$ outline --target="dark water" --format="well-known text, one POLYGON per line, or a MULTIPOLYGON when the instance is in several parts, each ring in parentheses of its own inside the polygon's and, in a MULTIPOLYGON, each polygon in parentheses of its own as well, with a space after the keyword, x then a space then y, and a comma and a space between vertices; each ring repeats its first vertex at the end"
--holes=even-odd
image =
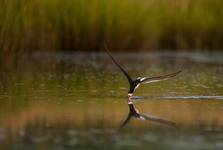
POLYGON ((159 149, 223 149, 223 121, 222 117, 223 113, 223 53, 139 53, 119 53, 114 55, 132 76, 154 76, 173 72, 182 68, 183 72, 173 79, 141 86, 136 90, 134 102, 139 111, 166 119, 177 123, 179 128, 173 128, 166 125, 153 122, 134 119, 130 121, 128 125, 121 130, 118 129, 128 114, 128 107, 126 103, 127 97, 128 85, 127 81, 120 71, 114 65, 105 53, 43 53, 39 52, 30 55, 26 54, 17 57, 15 62, 1 65, 0 79, 0 149, 112 149, 159 149))

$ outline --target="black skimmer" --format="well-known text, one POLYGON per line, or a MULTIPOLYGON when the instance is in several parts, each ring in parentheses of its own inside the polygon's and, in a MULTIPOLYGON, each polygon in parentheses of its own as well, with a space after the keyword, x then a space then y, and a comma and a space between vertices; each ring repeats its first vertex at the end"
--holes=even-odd
POLYGON ((118 68, 121 70, 128 80, 129 84, 129 88, 128 97, 132 97, 133 95, 133 91, 134 93, 135 89, 139 87, 139 85, 144 84, 155 82, 161 81, 163 80, 167 80, 175 76, 181 72, 182 71, 177 71, 177 72, 165 75, 154 77, 137 77, 136 79, 132 79, 131 77, 115 59, 111 54, 105 42, 104 43, 104 47, 107 53, 118 68))
POLYGON ((130 99, 128 103, 129 109, 129 113, 126 119, 121 126, 120 129, 127 125, 128 123, 133 117, 141 120, 146 120, 156 122, 158 123, 167 125, 177 128, 177 124, 174 122, 164 119, 163 119, 159 117, 147 114, 141 113, 136 109, 130 99))

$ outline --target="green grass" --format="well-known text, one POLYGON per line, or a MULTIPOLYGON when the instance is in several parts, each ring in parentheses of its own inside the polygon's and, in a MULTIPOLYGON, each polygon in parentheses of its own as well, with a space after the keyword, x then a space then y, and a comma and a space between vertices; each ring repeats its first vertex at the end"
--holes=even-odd
POLYGON ((174 0, 100 0, 21 0, 17 1, 13 0, 0 0, 0 54, 11 55, 19 52, 23 52, 41 50, 96 50, 100 49, 102 41, 105 39, 109 42, 110 46, 113 50, 153 50, 172 49, 176 50, 197 49, 206 49, 210 50, 223 48, 223 1, 217 0, 182 0, 178 1, 174 0))

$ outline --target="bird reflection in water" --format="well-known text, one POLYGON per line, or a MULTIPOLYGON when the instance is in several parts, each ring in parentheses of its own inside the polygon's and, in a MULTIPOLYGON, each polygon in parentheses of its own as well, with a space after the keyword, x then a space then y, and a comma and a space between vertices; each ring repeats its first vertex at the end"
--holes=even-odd
POLYGON ((142 120, 146 120, 155 122, 166 125, 177 128, 177 124, 176 123, 162 118, 155 116, 147 114, 141 113, 136 109, 131 99, 132 97, 133 96, 128 96, 128 102, 129 112, 127 117, 123 123, 122 124, 120 128, 121 129, 127 125, 132 118, 136 118, 142 120))

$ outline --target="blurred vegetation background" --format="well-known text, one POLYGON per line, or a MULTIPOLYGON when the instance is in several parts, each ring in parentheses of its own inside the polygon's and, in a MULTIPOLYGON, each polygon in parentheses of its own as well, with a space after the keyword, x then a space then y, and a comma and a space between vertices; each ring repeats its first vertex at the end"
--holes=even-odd
POLYGON ((86 50, 91 51, 100 50, 105 39, 109 42, 110 47, 114 50, 138 51, 145 50, 212 50, 221 50, 223 47, 223 1, 219 0, 136 0, 45 0, 0 0, 0 52, 1 56, 8 56, 19 53, 37 51, 65 51, 86 50))

